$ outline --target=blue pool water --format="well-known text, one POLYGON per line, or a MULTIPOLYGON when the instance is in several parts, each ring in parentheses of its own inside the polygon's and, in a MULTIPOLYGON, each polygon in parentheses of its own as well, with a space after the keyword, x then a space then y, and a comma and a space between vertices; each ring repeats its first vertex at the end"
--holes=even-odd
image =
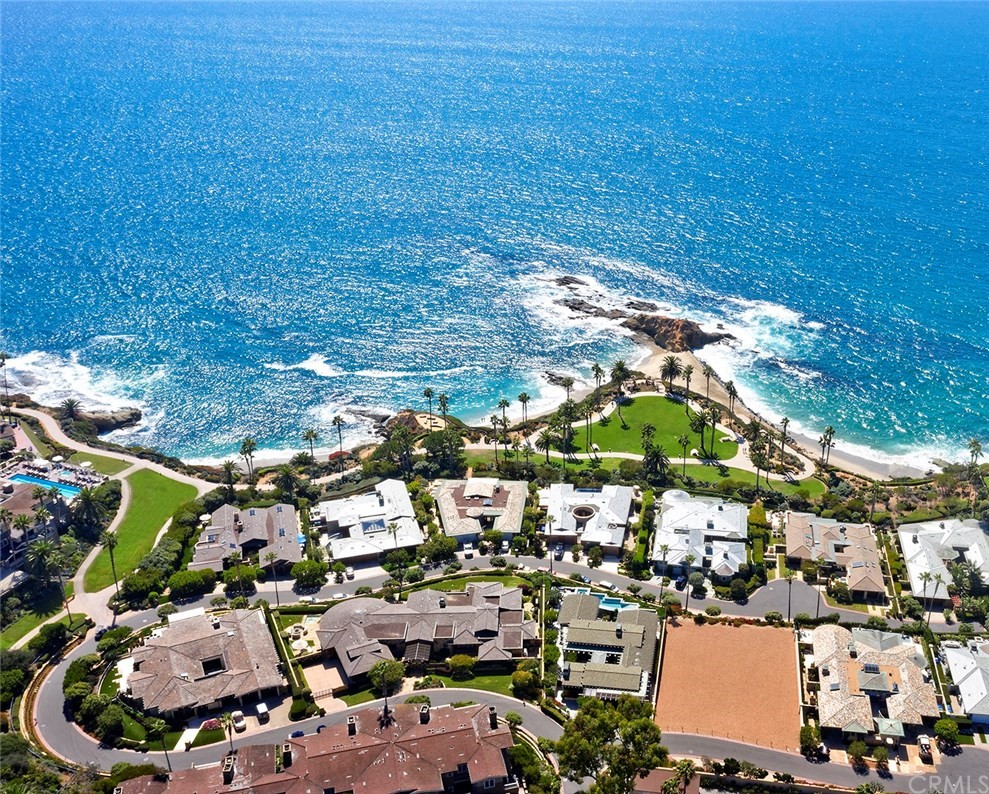
POLYGON ((600 600, 600 604, 601 608, 609 611, 619 611, 631 608, 637 608, 637 604, 626 602, 622 599, 614 596, 607 596, 598 592, 593 592, 590 588, 583 587, 579 588, 573 588, 573 592, 584 595, 592 595, 600 600))
POLYGON ((553 278, 567 273, 585 279, 587 299, 615 308, 636 297, 735 334, 737 346, 707 349, 701 357, 737 384, 744 400, 814 436, 833 424, 843 451, 863 447, 893 458, 964 457, 969 437, 989 442, 989 134, 989 3, 692 2, 357 2, 336 3, 9 2, 0 4, 3 146, 0 164, 0 286, 5 312, 0 338, 12 387, 51 405, 77 395, 85 406, 139 404, 147 420, 113 436, 193 459, 230 457, 249 433, 263 449, 301 450, 303 429, 317 427, 324 452, 337 442, 332 417, 342 415, 345 445, 368 438, 368 411, 427 406, 422 389, 448 393, 451 412, 483 421, 501 398, 530 393, 532 415, 564 396, 541 376, 548 369, 592 382, 591 363, 635 356, 635 344, 609 321, 578 318, 555 302, 568 294, 553 278))
POLYGON ((24 474, 16 474, 9 478, 11 482, 19 482, 43 486, 47 488, 56 487, 66 499, 70 501, 80 493, 81 488, 71 485, 65 483, 52 481, 24 474))

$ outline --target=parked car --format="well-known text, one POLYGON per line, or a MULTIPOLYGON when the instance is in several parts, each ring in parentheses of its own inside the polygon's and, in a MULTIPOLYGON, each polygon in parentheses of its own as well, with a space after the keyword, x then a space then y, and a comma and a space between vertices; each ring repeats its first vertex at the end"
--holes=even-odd
POLYGON ((473 558, 474 554, 474 548, 472 543, 465 543, 463 551, 464 551, 464 558, 469 559, 473 558))
POLYGON ((343 600, 347 598, 348 594, 341 592, 332 594, 331 600, 343 600))
POLYGON ((353 566, 348 566, 345 570, 345 575, 347 579, 352 580, 355 578, 355 572, 353 566))
POLYGON ((97 629, 95 634, 95 638, 98 642, 109 630, 109 627, 103 626, 97 629))
POLYGON ((315 602, 315 597, 309 595, 299 597, 299 603, 306 603, 310 604, 315 602))
POLYGON ((509 553, 510 549, 510 544, 508 540, 503 540, 501 546, 501 550, 503 554, 509 553))
POLYGON ((591 579, 585 575, 578 575, 577 578, 579 581, 585 584, 589 584, 591 581, 591 579))
POLYGON ((299 738, 305 736, 305 732, 301 730, 296 730, 291 733, 289 737, 294 739, 299 738))
POLYGON ((830 749, 825 743, 820 743, 815 749, 815 755, 819 758, 826 761, 830 759, 830 749))
POLYGON ((918 738, 918 744, 919 754, 922 759, 927 760, 932 759, 932 753, 930 737, 925 735, 920 735, 918 738))
POLYGON ((562 560, 564 555, 564 549, 562 543, 557 543, 554 548, 554 558, 557 560, 562 560))
POLYGON ((243 712, 238 710, 231 713, 231 718, 232 716, 234 731, 241 732, 246 730, 247 725, 245 716, 243 712))
POLYGON ((270 718, 270 714, 268 708, 265 703, 258 703, 256 707, 257 718, 259 722, 267 722, 270 718))
POLYGON ((682 590, 686 587, 687 581, 687 577, 681 574, 675 581, 675 586, 677 590, 682 590))
POLYGON ((598 584, 599 587, 610 591, 614 591, 617 587, 609 581, 605 580, 601 580, 598 584))

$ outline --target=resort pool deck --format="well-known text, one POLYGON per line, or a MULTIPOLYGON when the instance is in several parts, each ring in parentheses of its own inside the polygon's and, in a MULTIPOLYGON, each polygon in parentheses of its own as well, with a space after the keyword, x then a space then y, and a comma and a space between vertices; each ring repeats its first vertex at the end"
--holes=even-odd
POLYGON ((76 497, 81 491, 82 488, 62 482, 58 482, 40 478, 29 475, 19 473, 11 476, 8 479, 13 482, 18 482, 41 486, 48 488, 54 487, 58 489, 66 500, 70 501, 76 497))

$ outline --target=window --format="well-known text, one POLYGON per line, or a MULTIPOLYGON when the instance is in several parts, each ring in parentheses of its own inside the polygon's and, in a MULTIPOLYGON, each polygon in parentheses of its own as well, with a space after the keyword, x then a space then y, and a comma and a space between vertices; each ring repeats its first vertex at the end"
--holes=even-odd
POLYGON ((483 788, 488 789, 494 788, 497 784, 497 780, 493 778, 489 778, 484 781, 483 788))
POLYGON ((276 513, 281 513, 283 512, 283 508, 281 505, 277 505, 276 508, 276 513))
POLYGON ((286 536, 286 532, 285 528, 279 528, 278 532, 278 536, 280 537, 284 537, 286 536))

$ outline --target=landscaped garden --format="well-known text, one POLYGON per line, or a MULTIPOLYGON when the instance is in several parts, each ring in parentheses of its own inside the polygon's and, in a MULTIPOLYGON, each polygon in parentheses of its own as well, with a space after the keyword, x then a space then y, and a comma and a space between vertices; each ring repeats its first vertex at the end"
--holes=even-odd
MULTIPOLYGON (((131 498, 127 512, 117 529, 118 544, 114 552, 117 574, 121 578, 134 569, 145 555, 152 549, 159 531, 180 504, 195 498, 197 492, 193 486, 178 482, 149 469, 142 469, 125 478, 131 489, 131 498)), ((109 551, 104 547, 84 575, 84 587, 87 592, 96 592, 114 584, 109 551)))
MULTIPOLYGON (((720 467, 700 464, 686 464, 686 475, 701 483, 709 483, 714 486, 726 480, 731 480, 755 487, 756 477, 755 472, 729 467, 723 470, 727 473, 723 476, 720 467)), ((815 477, 809 477, 796 482, 788 482, 777 479, 768 480, 762 474, 759 479, 760 487, 766 490, 773 490, 789 495, 801 490, 807 491, 808 497, 812 499, 820 496, 826 492, 826 485, 815 477)), ((679 473, 684 472, 684 467, 680 466, 672 467, 679 473)))

